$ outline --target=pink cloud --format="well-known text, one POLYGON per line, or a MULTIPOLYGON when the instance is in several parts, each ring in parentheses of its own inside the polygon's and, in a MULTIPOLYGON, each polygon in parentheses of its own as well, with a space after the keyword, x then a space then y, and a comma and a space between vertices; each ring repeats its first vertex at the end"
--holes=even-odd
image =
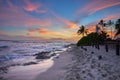
MULTIPOLYGON (((26 13, 23 9, 24 8, 19 7, 15 5, 11 2, 9 1, 11 0, 7 0, 6 2, 8 6, 9 7, 5 6, 1 6, 0 9, 1 13, 0 11, 0 20, 3 22, 0 22, 0 25, 3 26, 50 26, 51 25, 51 21, 50 20, 46 18, 42 19, 42 20, 38 18, 34 18, 30 15, 26 13)), ((24 0, 26 1, 28 0, 24 0)))
POLYGON ((92 1, 87 4, 86 3, 86 7, 85 5, 82 9, 80 9, 76 12, 79 14, 85 14, 90 15, 94 13, 103 9, 108 8, 112 6, 115 6, 120 4, 120 0, 90 0, 92 1))
POLYGON ((24 0, 25 5, 24 8, 27 12, 28 11, 32 12, 33 11, 37 13, 46 13, 47 11, 48 10, 44 9, 44 7, 42 3, 34 3, 36 2, 33 3, 28 0, 24 0))
POLYGON ((28 0, 24 0, 25 4, 25 5, 24 9, 28 11, 34 11, 38 9, 38 8, 42 6, 41 4, 35 3, 34 4, 32 3, 28 0))
POLYGON ((116 19, 118 19, 120 16, 120 14, 114 14, 110 15, 104 18, 105 21, 116 19))
MULTIPOLYGON (((107 22, 107 21, 112 20, 118 19, 120 16, 120 14, 118 13, 114 13, 116 14, 112 14, 102 18, 103 20, 107 22)), ((89 26, 94 26, 99 23, 99 21, 102 19, 97 19, 99 20, 96 20, 86 25, 89 26)), ((90 28, 90 30, 91 30, 91 29, 90 28)))

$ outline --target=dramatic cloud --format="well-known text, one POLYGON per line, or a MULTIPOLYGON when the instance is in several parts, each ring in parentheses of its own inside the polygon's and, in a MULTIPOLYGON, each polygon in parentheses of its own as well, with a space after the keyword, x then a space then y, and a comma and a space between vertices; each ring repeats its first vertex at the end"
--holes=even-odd
MULTIPOLYGON (((0 25, 3 26, 50 26, 51 25, 51 21, 50 20, 45 18, 46 19, 43 19, 35 18, 25 12, 22 8, 15 5, 11 2, 9 1, 11 0, 7 0, 6 2, 8 6, 9 7, 5 6, 1 6, 0 9, 1 13, 0 11, 0 21, 1 19, 0 25)), ((26 1, 28 0, 24 0, 26 1)))
MULTIPOLYGON (((73 40, 78 39, 82 36, 78 36, 76 33, 79 28, 79 25, 84 24, 89 30, 89 32, 95 32, 95 24, 96 24, 102 19, 106 21, 111 20, 113 20, 119 18, 120 14, 119 13, 119 6, 115 6, 120 4, 120 0, 87 0, 81 1, 83 0, 78 0, 79 3, 76 3, 76 1, 69 1, 69 2, 70 5, 60 6, 64 4, 60 0, 60 4, 58 1, 51 2, 48 0, 44 1, 46 2, 39 0, 22 0, 18 1, 14 0, 0 0, 0 29, 4 31, 2 32, 0 32, 0 34, 4 35, 16 36, 16 35, 28 37, 48 38, 57 39, 66 39, 73 40), (79 14, 73 14, 76 9, 80 9, 76 12, 79 14), (109 12, 114 8, 115 9, 113 12, 109 12), (85 17, 90 15, 90 17, 86 18, 85 17), (78 23, 79 19, 81 19, 80 24, 79 21, 78 23), (102 11, 99 13, 98 12, 98 11, 102 11), (100 13, 104 12, 101 15, 100 13), (71 6, 72 3, 73 6, 71 6), (74 17, 78 16, 77 17, 77 18, 74 17), (111 7, 114 6, 116 7, 111 7), (96 13, 95 15, 93 14, 96 13)), ((65 0, 65 4, 68 3, 68 1, 66 0, 65 0)), ((109 32, 108 32, 109 34, 111 33, 109 32)))
POLYGON ((83 16, 87 16, 92 14, 103 9, 107 8, 118 5, 120 4, 120 0, 90 0, 92 1, 88 3, 84 6, 83 6, 82 10, 81 7, 77 12, 77 14, 79 14, 83 16))

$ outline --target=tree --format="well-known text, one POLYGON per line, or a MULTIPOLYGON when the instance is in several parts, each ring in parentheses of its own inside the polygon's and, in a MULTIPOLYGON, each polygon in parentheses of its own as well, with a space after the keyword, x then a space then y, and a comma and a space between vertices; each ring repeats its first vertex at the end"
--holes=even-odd
POLYGON ((77 32, 78 35, 81 35, 82 33, 83 37, 85 33, 87 36, 88 31, 89 30, 84 28, 86 27, 82 25, 77 32))
POLYGON ((102 28, 101 32, 102 31, 104 31, 104 27, 106 27, 106 24, 104 20, 100 20, 100 22, 98 23, 102 28))
POLYGON ((103 43, 107 40, 108 36, 107 33, 106 33, 102 31, 102 32, 98 34, 99 33, 93 32, 82 38, 77 42, 77 46, 84 46, 95 45, 99 46, 99 44, 105 44, 103 43))
POLYGON ((115 27, 116 30, 115 37, 120 34, 120 20, 119 18, 116 22, 115 27))
POLYGON ((107 25, 111 27, 111 40, 112 38, 112 32, 113 32, 112 28, 114 24, 114 22, 110 20, 107 22, 107 25))

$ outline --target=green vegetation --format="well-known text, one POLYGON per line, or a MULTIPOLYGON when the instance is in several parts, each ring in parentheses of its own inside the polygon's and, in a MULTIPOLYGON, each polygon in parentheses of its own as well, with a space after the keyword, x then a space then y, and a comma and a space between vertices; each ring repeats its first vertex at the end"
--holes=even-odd
POLYGON ((115 26, 116 32, 115 37, 119 35, 120 33, 120 20, 119 18, 116 22, 115 26))
POLYGON ((104 32, 102 32, 99 34, 95 32, 94 32, 92 33, 91 33, 86 36, 82 38, 78 41, 77 46, 86 46, 96 44, 102 44, 108 39, 108 35, 104 32))
POLYGON ((107 30, 104 30, 108 27, 111 27, 111 35, 112 35, 112 32, 116 32, 115 33, 114 38, 118 36, 120 33, 120 19, 119 19, 114 22, 110 20, 107 22, 103 20, 101 20, 97 23, 99 24, 96 24, 96 28, 97 28, 96 32, 93 32, 89 34, 87 34, 89 30, 87 29, 83 26, 81 26, 79 30, 77 32, 78 35, 81 35, 82 33, 83 37, 77 42, 77 46, 85 46, 97 44, 104 44, 105 41, 112 40, 112 36, 111 37, 111 39, 108 34, 107 36, 107 30), (114 30, 114 31, 112 29, 113 26, 114 30), (86 36, 83 35, 86 34, 86 36))

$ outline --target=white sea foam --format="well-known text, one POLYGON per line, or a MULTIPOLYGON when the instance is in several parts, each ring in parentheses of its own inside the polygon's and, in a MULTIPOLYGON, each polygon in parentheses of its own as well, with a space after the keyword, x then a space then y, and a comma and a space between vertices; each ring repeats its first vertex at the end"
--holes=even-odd
MULTIPOLYGON (((8 77, 16 75, 15 73, 18 73, 19 76, 19 72, 21 72, 25 70, 27 73, 27 71, 32 69, 37 71, 38 69, 39 71, 39 72, 35 74, 41 73, 45 71, 51 67, 54 63, 52 59, 56 56, 59 56, 59 54, 57 54, 53 57, 52 57, 49 59, 44 60, 44 59, 41 61, 35 58, 37 56, 33 56, 34 54, 42 52, 48 52, 48 54, 59 53, 57 52, 65 51, 67 48, 65 46, 71 43, 61 42, 37 42, 33 41, 35 42, 30 41, 32 42, 16 41, 0 41, 0 67, 6 66, 8 66, 4 68, 9 68, 9 70, 7 74, 4 75, 8 75, 8 77), (30 65, 24 66, 25 63, 29 63, 30 62, 35 62, 38 64, 32 64, 30 65), (45 65, 47 66, 44 66, 45 65)), ((33 74, 28 74, 31 75, 33 74)))

